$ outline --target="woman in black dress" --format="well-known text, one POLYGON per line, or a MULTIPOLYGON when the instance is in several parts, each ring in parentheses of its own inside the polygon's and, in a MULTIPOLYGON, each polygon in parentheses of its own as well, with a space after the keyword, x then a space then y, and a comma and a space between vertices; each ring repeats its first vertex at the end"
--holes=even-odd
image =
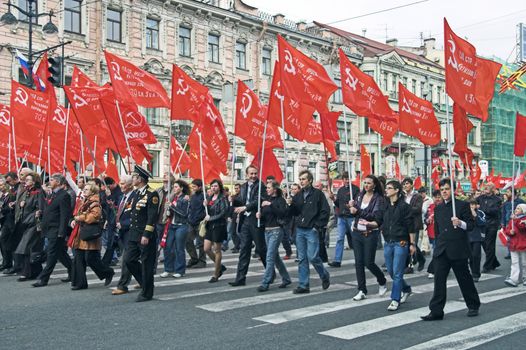
POLYGON ((211 283, 217 282, 218 280, 226 269, 224 265, 221 264, 222 258, 222 243, 227 237, 227 218, 229 206, 227 198, 223 194, 224 191, 222 181, 215 179, 211 182, 210 187, 211 195, 204 201, 204 205, 207 207, 208 213, 204 219, 206 222, 206 232, 204 244, 204 251, 214 263, 215 269, 214 274, 209 281, 211 283))

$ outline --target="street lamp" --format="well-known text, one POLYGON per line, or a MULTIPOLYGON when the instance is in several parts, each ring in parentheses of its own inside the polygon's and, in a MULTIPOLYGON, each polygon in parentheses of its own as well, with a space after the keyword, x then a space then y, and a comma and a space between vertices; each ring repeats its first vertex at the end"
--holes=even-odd
POLYGON ((51 20, 54 15, 53 11, 46 13, 39 14, 34 12, 34 6, 36 6, 37 0, 27 0, 28 5, 28 9, 27 11, 11 3, 11 0, 9 0, 7 4, 8 6, 8 12, 3 15, 0 19, 0 22, 6 25, 17 25, 18 19, 11 13, 11 7, 16 8, 19 12, 27 17, 29 25, 28 34, 29 32, 28 49, 28 68, 30 73, 29 76, 28 86, 32 87, 33 83, 32 70, 33 72, 33 50, 32 46, 33 26, 33 19, 38 18, 44 16, 49 16, 49 22, 44 25, 42 29, 43 33, 50 35, 58 33, 58 28, 53 24, 51 20))

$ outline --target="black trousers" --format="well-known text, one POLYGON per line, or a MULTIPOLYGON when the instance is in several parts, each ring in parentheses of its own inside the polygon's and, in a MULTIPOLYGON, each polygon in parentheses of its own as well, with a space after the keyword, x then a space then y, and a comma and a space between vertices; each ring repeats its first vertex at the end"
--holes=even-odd
POLYGON ((323 263, 329 262, 328 261, 328 256, 325 241, 327 232, 327 228, 323 228, 318 231, 319 233, 319 256, 323 263))
POLYGON ((128 236, 129 232, 121 229, 119 233, 119 237, 118 244, 120 248, 122 253, 121 270, 121 274, 120 278, 118 282, 117 288, 123 290, 128 290, 128 285, 130 284, 132 276, 128 269, 124 259, 124 255, 128 246, 128 236))
POLYGON ((485 262, 483 268, 487 270, 492 270, 500 266, 500 264, 496 256, 496 244, 497 232, 499 227, 499 223, 488 223, 486 227, 485 233, 486 233, 484 242, 484 246, 483 246, 486 257, 485 262))
POLYGON ((86 269, 88 265, 95 273, 100 280, 102 280, 108 277, 114 273, 113 269, 104 264, 101 259, 101 255, 99 250, 85 250, 75 249, 73 262, 72 277, 71 275, 72 283, 71 281, 72 286, 84 289, 88 287, 88 284, 86 274, 86 269))
POLYGON ((13 260, 14 256, 13 255, 13 251, 7 246, 7 242, 4 241, 2 236, 0 236, 0 252, 2 256, 2 266, 7 269, 14 267, 13 266, 13 260))
POLYGON ((387 281, 383 272, 375 263, 375 259, 377 244, 379 237, 379 231, 374 231, 366 236, 357 231, 352 231, 352 244, 354 251, 356 275, 357 275, 358 289, 364 293, 367 294, 365 267, 377 278, 377 282, 381 285, 385 285, 387 281))
POLYGON ((67 243, 63 237, 52 236, 54 237, 48 237, 48 244, 46 250, 46 264, 44 268, 37 278, 44 283, 48 283, 50 277, 58 261, 66 268, 68 272, 68 276, 71 277, 72 266, 72 262, 67 252, 67 243))
POLYGON ((31 255, 16 254, 15 263, 20 266, 20 270, 19 274, 30 279, 36 279, 42 270, 42 264, 40 261, 36 262, 31 262, 31 255))
POLYGON ((291 238, 292 235, 291 230, 289 227, 284 227, 282 228, 283 232, 282 245, 285 250, 286 254, 286 255, 290 257, 292 255, 291 238))
POLYGON ((476 242, 470 242, 471 254, 471 256, 469 260, 469 264, 471 272, 473 278, 480 278, 481 274, 480 270, 481 264, 481 246, 482 242, 478 241, 476 242))
POLYGON ((199 225, 189 225, 188 235, 187 235, 185 248, 187 253, 190 257, 190 263, 195 264, 199 262, 206 263, 206 255, 204 252, 204 243, 203 239, 199 235, 199 225))
POLYGON ((157 259, 156 238, 154 235, 146 246, 141 245, 140 242, 132 241, 128 241, 128 246, 124 254, 124 261, 126 266, 129 271, 141 286, 142 290, 141 295, 146 298, 151 299, 154 293, 154 272, 157 259))
POLYGON ((264 267, 266 267, 266 258, 267 252, 264 233, 264 228, 257 228, 257 222, 246 217, 242 225, 239 233, 240 239, 240 251, 236 277, 236 282, 244 282, 247 274, 251 258, 252 242, 255 242, 255 250, 261 259, 264 267))
POLYGON ((433 258, 434 270, 434 292, 431 300, 429 306, 431 313, 435 315, 443 315, 443 310, 446 303, 447 293, 447 280, 449 272, 452 268, 459 285, 461 292, 466 304, 469 309, 479 309, 480 305, 480 299, 468 267, 468 259, 461 259, 455 260, 449 259, 445 253, 433 258))

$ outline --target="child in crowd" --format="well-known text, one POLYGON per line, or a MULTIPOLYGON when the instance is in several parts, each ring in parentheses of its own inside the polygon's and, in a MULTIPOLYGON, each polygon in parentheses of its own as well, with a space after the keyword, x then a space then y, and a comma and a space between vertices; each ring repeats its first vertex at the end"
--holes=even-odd
POLYGON ((518 204, 505 230, 505 234, 509 237, 509 246, 511 258, 511 268, 510 275, 504 282, 509 286, 516 287, 520 282, 520 277, 522 277, 523 286, 526 286, 526 204, 518 204))

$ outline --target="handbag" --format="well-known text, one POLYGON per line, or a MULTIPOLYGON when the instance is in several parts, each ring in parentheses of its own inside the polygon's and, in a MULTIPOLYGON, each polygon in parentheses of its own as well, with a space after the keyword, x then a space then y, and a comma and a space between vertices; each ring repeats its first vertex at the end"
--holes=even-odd
POLYGON ((94 240, 102 236, 102 229, 100 224, 99 223, 95 223, 89 224, 82 223, 80 226, 79 231, 80 239, 84 241, 89 241, 94 240))
POLYGON ((202 239, 203 238, 206 236, 206 221, 204 220, 202 220, 199 225, 199 235, 202 239))

